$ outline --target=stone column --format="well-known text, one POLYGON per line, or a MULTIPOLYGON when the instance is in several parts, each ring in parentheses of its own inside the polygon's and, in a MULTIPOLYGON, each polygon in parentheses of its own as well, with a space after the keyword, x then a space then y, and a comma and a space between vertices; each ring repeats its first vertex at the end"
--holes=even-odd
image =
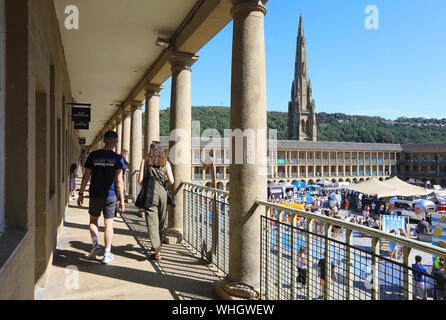
MULTIPOLYGON (((130 153, 130 145, 131 135, 130 137, 131 129, 131 128, 130 105, 123 108, 122 117, 122 136, 121 151, 126 150, 130 153)), ((127 190, 127 176, 125 173, 124 178, 124 193, 126 201, 128 200, 128 194, 129 190, 127 190)), ((127 161, 129 161, 129 158, 127 157, 127 161)), ((131 168, 126 168, 129 169, 131 168)))
POLYGON ((130 146, 131 144, 130 161, 130 175, 129 194, 129 198, 134 202, 137 196, 136 190, 137 186, 137 172, 139 169, 140 164, 142 160, 142 108, 142 101, 135 100, 131 102, 131 139, 130 146))
POLYGON ((160 141, 159 111, 159 92, 165 87, 158 84, 147 84, 144 86, 145 92, 146 103, 145 118, 144 146, 144 154, 147 155, 149 151, 152 141, 160 141))
POLYGON ((122 151, 123 150, 127 150, 130 154, 130 143, 131 125, 130 110, 130 106, 127 106, 124 110, 122 116, 122 144, 121 153, 122 151))
POLYGON ((183 227, 183 190, 180 185, 182 181, 187 182, 191 182, 191 124, 192 120, 191 107, 191 67, 199 58, 192 54, 177 52, 173 52, 170 59, 172 73, 170 121, 170 128, 171 132, 170 136, 169 147, 170 152, 169 157, 175 181, 173 188, 174 189, 176 206, 174 209, 169 205, 168 222, 168 226, 166 233, 165 242, 170 243, 178 243, 182 241, 183 227))
POLYGON ((122 149, 122 115, 119 115, 117 119, 117 126, 118 142, 116 150, 117 153, 120 154, 122 149))
POLYGON ((242 163, 235 163, 238 151, 233 145, 232 150, 232 161, 230 167, 229 198, 230 208, 229 273, 223 281, 214 283, 219 295, 246 298, 258 298, 250 288, 254 288, 259 295, 260 283, 260 217, 264 212, 264 208, 255 206, 255 199, 266 201, 267 197, 267 164, 266 157, 267 149, 266 130, 267 126, 266 99, 265 45, 264 34, 264 17, 266 10, 261 1, 235 1, 231 13, 233 17, 232 81, 231 88, 231 113, 230 124, 233 131, 239 129, 243 132, 251 129, 255 134, 255 138, 243 143, 242 156, 242 163), (258 134, 265 130, 264 138, 258 134), (254 153, 253 158, 249 153, 254 153))
MULTIPOLYGON (((117 133, 117 121, 115 120, 111 122, 110 132, 111 131, 113 131, 117 133)), ((115 146, 114 151, 117 152, 117 147, 116 148, 115 146)))

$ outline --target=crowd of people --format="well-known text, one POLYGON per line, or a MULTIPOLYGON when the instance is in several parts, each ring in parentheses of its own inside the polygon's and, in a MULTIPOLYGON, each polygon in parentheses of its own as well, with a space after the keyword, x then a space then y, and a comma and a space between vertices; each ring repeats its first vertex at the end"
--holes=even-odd
MULTIPOLYGON (((276 203, 296 203, 304 205, 304 210, 319 215, 330 217, 380 230, 384 227, 379 215, 386 214, 402 215, 398 210, 391 211, 384 201, 367 197, 359 193, 339 190, 337 195, 332 191, 322 190, 312 196, 312 203, 307 203, 305 198, 297 196, 296 192, 288 192, 281 196, 269 195, 269 201, 276 203)), ((427 299, 427 289, 426 284, 429 277, 433 280, 433 297, 437 300, 444 300, 444 260, 438 257, 430 272, 422 263, 422 257, 417 255, 412 265, 413 281, 413 298, 427 299)), ((301 289, 306 289, 307 259, 306 250, 303 245, 298 252, 296 261, 298 273, 297 280, 301 289)), ((327 299, 324 253, 322 255, 317 268, 321 289, 321 298, 327 299)), ((403 257, 403 246, 398 246, 396 242, 389 241, 390 259, 396 261, 403 257)), ((432 232, 432 227, 424 217, 418 224, 414 230, 417 237, 421 234, 432 232)), ((313 232, 325 236, 325 225, 316 219, 313 222, 313 232)), ((390 233, 409 238, 411 230, 400 228, 396 230, 392 229, 390 233)), ((342 234, 342 228, 333 225, 330 237, 335 238, 342 234)), ((298 219, 297 228, 305 229, 306 219, 298 219)), ((332 264, 332 281, 336 282, 336 268, 332 264)), ((283 221, 291 221, 291 215, 285 212, 283 221)), ((273 211, 272 217, 277 217, 277 212, 273 211)))

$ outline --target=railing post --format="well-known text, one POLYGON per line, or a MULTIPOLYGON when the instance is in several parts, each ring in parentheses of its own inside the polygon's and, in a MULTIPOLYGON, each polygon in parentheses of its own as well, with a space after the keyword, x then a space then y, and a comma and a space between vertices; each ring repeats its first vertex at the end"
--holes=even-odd
POLYGON ((213 212, 212 227, 213 225, 212 232, 212 245, 211 262, 214 262, 216 258, 217 260, 217 265, 218 263, 218 249, 217 251, 219 244, 219 232, 220 228, 219 224, 220 218, 220 195, 216 193, 214 194, 213 205, 213 212))
POLYGON ((270 222, 268 219, 268 212, 270 209, 272 213, 272 209, 265 207, 266 226, 265 227, 265 262, 264 267, 265 271, 265 299, 269 299, 270 287, 269 279, 270 265, 270 253, 271 247, 270 245, 272 230, 270 226, 270 222))
POLYGON ((352 261, 353 257, 352 249, 353 241, 353 230, 349 229, 346 229, 346 249, 345 253, 346 257, 344 263, 345 264, 346 276, 345 286, 346 290, 346 300, 354 300, 353 290, 354 288, 353 286, 354 282, 353 280, 354 276, 353 269, 353 265, 354 261, 352 261))
POLYGON ((404 291, 403 293, 406 300, 413 300, 413 288, 412 279, 413 277, 412 272, 410 269, 410 255, 412 248, 409 247, 405 245, 403 248, 403 263, 405 266, 403 272, 403 281, 404 281, 403 285, 404 291))
POLYGON ((291 214, 291 295, 290 300, 294 300, 296 296, 297 291, 296 288, 296 237, 296 227, 297 229, 296 223, 297 217, 295 213, 291 214))
MULTIPOLYGON (((324 299, 327 300, 331 300, 332 297, 331 297, 329 293, 331 289, 332 285, 331 254, 331 245, 329 239, 330 235, 332 231, 332 225, 329 223, 325 223, 325 256, 324 254, 325 262, 325 270, 326 268, 325 277, 325 294, 324 299)), ((324 290, 324 288, 321 289, 324 290)))
POLYGON ((281 300, 281 293, 282 281, 281 277, 282 273, 281 267, 282 253, 282 240, 281 231, 282 233, 281 223, 283 216, 283 211, 279 211, 278 213, 277 230, 277 239, 276 241, 278 246, 277 253, 277 265, 278 263, 277 270, 277 300, 281 300))
POLYGON ((379 287, 379 265, 380 243, 380 239, 373 237, 372 240, 372 259, 371 263, 372 281, 373 281, 372 288, 372 299, 375 300, 379 300, 380 298, 379 287))
POLYGON ((312 244, 313 237, 311 233, 313 230, 314 219, 306 218, 306 232, 307 254, 307 279, 306 284, 307 282, 306 295, 308 300, 312 300, 313 299, 312 295, 311 286, 311 282, 314 277, 313 262, 313 257, 312 253, 313 243, 312 244))
POLYGON ((190 187, 185 185, 183 188, 184 209, 183 221, 184 231, 184 237, 186 241, 190 241, 189 236, 189 229, 190 225, 189 225, 190 207, 189 199, 191 194, 187 191, 191 188, 190 187))

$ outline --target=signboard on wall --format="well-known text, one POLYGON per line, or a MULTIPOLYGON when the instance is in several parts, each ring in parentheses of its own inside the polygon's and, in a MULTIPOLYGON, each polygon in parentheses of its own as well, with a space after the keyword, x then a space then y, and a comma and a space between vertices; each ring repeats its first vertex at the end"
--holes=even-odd
POLYGON ((91 110, 90 108, 86 108, 74 107, 72 109, 72 121, 77 122, 90 122, 91 120, 91 110))
POLYGON ((79 130, 89 130, 89 122, 75 122, 74 125, 74 129, 79 130))
POLYGON ((79 138, 79 144, 81 145, 85 145, 86 143, 86 138, 79 138))

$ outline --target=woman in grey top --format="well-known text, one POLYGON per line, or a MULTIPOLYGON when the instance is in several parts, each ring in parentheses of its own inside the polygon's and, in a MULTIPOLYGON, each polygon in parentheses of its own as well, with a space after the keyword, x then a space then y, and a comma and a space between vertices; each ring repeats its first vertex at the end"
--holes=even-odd
POLYGON ((161 244, 164 232, 167 215, 167 183, 171 186, 174 182, 174 179, 170 164, 167 160, 159 141, 153 141, 150 147, 149 154, 142 161, 140 167, 140 173, 138 183, 142 186, 144 178, 151 176, 156 177, 153 200, 152 205, 149 210, 145 210, 145 217, 148 229, 149 236, 153 247, 155 251, 154 259, 158 261, 161 260, 160 252, 161 248, 161 244))

